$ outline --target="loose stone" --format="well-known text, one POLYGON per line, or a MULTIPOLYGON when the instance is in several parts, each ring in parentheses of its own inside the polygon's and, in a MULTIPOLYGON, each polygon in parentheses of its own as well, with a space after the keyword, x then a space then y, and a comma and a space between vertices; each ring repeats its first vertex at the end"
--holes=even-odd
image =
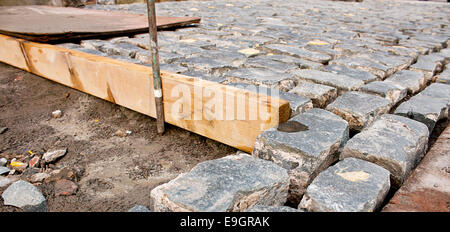
POLYGON ((391 174, 391 183, 395 188, 400 187, 403 182, 408 176, 411 171, 419 162, 425 153, 428 145, 428 128, 422 123, 400 116, 387 114, 382 116, 368 127, 348 141, 343 150, 340 157, 342 159, 349 157, 363 159, 381 166, 387 169, 391 174))
POLYGON ((363 160, 352 158, 346 158, 335 165, 320 173, 309 186, 298 208, 314 212, 371 212, 379 209, 390 188, 389 171, 379 166, 363 160))
POLYGON ((154 188, 151 192, 151 199, 153 200, 154 210, 158 212, 165 211, 217 212, 244 211, 251 206, 259 204, 264 205, 279 206, 284 204, 286 200, 289 182, 289 178, 286 170, 270 162, 252 157, 246 154, 239 154, 200 163, 189 172, 181 175, 167 183, 154 188))

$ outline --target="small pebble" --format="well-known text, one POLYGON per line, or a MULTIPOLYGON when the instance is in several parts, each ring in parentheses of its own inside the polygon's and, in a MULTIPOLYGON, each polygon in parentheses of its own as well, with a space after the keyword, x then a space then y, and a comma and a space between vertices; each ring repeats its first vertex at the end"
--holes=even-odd
POLYGON ((57 110, 52 112, 52 117, 54 118, 58 118, 62 117, 62 111, 61 110, 57 110))

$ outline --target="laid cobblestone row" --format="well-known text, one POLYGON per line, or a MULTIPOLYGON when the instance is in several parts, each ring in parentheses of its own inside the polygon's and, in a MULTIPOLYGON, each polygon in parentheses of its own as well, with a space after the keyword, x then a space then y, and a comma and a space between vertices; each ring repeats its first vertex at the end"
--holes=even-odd
MULTIPOLYGON (((423 15, 424 9, 414 4, 399 5, 395 3, 376 4, 377 1, 344 6, 340 3, 320 3, 311 0, 299 1, 288 1, 274 4, 268 0, 255 3, 246 0, 231 3, 193 1, 178 3, 165 2, 157 4, 157 11, 159 15, 180 16, 198 16, 203 19, 199 27, 185 28, 175 31, 162 31, 158 36, 162 63, 174 63, 189 69, 186 73, 199 72, 213 79, 221 79, 230 71, 252 68, 258 68, 288 75, 300 69, 310 69, 327 71, 361 80, 366 84, 375 80, 383 79, 411 65, 411 70, 423 71, 428 79, 440 70, 439 66, 448 59, 448 51, 444 50, 448 43, 448 32, 445 27, 447 17, 438 7, 426 6, 430 15, 423 15), (418 14, 412 20, 406 21, 400 19, 411 18, 411 14, 418 14), (378 12, 387 12, 389 16, 380 16, 378 12), (339 29, 334 28, 336 24, 341 25, 339 29)), ((110 44, 131 44, 142 49, 149 49, 148 35, 144 33, 130 38, 122 37, 109 40, 110 44)), ((147 12, 145 4, 127 4, 123 5, 92 5, 87 8, 110 10, 119 10, 142 14, 147 12)), ((238 81, 275 87, 281 78, 253 75, 252 78, 242 78, 238 81)), ((133 50, 128 54, 142 63, 148 61, 148 54, 140 50, 134 54, 133 50)), ((105 44, 103 48, 108 53, 128 53, 117 48, 113 49, 105 44)), ((294 88, 296 83, 291 83, 280 88, 286 91, 294 88)), ((99 45, 95 44, 91 49, 99 50, 99 45)), ((169 66, 174 70, 179 70, 174 66, 169 66)), ((335 87, 337 83, 327 84, 335 87)))
MULTIPOLYGON (((360 160, 350 162, 352 158, 347 158, 334 166, 340 165, 361 168, 342 175, 326 172, 340 183, 344 181, 340 188, 317 177, 317 190, 313 189, 303 197, 303 207, 312 211, 370 211, 377 210, 389 185, 385 172, 379 171, 379 175, 373 175, 370 171, 385 168, 391 173, 391 186, 398 187, 421 157, 427 140, 438 120, 448 118, 449 104, 449 71, 450 53, 449 8, 443 4, 419 4, 415 2, 404 2, 373 0, 360 3, 346 3, 331 1, 300 0, 270 1, 232 0, 222 1, 203 1, 164 2, 156 4, 158 15, 177 16, 197 16, 203 18, 199 26, 186 27, 173 31, 158 31, 161 69, 234 86, 257 86, 281 90, 280 97, 290 102, 292 114, 289 122, 262 133, 255 143, 254 156, 274 162, 288 171, 290 183, 288 198, 291 203, 298 203, 308 186, 319 173, 339 157, 356 157, 374 163, 380 167, 364 163, 359 166, 360 160), (339 155, 340 150, 348 139, 349 128, 357 133, 339 155), (367 181, 353 182, 347 179, 353 180, 367 177, 367 181), (387 114, 392 109, 396 115, 387 114), (347 203, 352 199, 355 204, 347 203)), ((149 36, 145 33, 139 35, 102 40, 84 40, 79 44, 62 44, 61 46, 93 54, 115 58, 134 63, 149 65, 149 36)), ((108 10, 119 10, 146 15, 146 4, 123 4, 119 5, 90 5, 86 8, 108 10)), ((163 210, 178 209, 183 196, 174 190, 171 200, 160 198, 158 207, 163 210)), ((228 205, 219 210, 245 210, 246 206, 238 209, 228 205)), ((193 206, 196 210, 209 210, 215 207, 193 206)), ((283 210, 268 206, 260 210, 283 210)), ((223 189, 214 194, 221 196, 223 189)), ((194 191, 196 187, 186 186, 194 191)))

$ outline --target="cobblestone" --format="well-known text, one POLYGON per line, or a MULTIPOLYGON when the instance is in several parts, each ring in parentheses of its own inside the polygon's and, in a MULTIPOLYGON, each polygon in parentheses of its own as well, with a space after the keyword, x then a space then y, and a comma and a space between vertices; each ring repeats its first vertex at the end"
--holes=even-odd
POLYGON ((289 101, 289 103, 291 110, 291 115, 289 116, 293 117, 297 115, 305 112, 313 108, 313 104, 309 98, 300 96, 275 89, 269 89, 264 87, 243 83, 230 83, 227 85, 231 86, 244 89, 251 91, 269 95, 269 96, 273 96, 272 94, 276 91, 278 91, 277 95, 274 95, 284 100, 289 101))
POLYGON ((441 119, 448 118, 449 111, 450 87, 449 85, 437 83, 434 83, 428 87, 423 91, 402 104, 395 110, 395 114, 396 114, 411 118, 418 121, 423 123, 428 126, 430 132, 433 130, 437 122, 441 119))
POLYGON ((347 141, 349 136, 348 123, 337 116, 327 111, 319 109, 313 109, 302 114, 295 116, 286 123, 274 128, 265 131, 258 136, 254 145, 253 156, 270 161, 288 170, 290 178, 290 183, 288 200, 293 203, 298 203, 306 188, 315 176, 324 169, 334 162, 337 158, 339 148, 347 141))
POLYGON ((216 212, 244 211, 248 208, 257 205, 280 206, 285 203, 287 194, 289 181, 287 171, 280 167, 270 162, 252 157, 247 154, 243 153, 200 163, 189 172, 181 175, 167 183, 154 188, 151 192, 151 197, 153 201, 154 210, 157 212, 167 211, 216 212))
POLYGON ((261 68, 247 68, 241 69, 232 70, 224 74, 227 79, 231 82, 240 82, 259 85, 270 88, 278 88, 283 90, 287 90, 292 89, 295 85, 292 75, 277 72, 268 70, 261 68))
POLYGON ((377 82, 372 82, 368 84, 367 84, 361 88, 361 91, 371 94, 374 94, 387 99, 391 101, 391 105, 394 105, 404 98, 407 94, 407 89, 404 87, 397 84, 397 83, 385 81, 375 81, 377 82))
POLYGON ((343 75, 354 78, 354 79, 358 79, 364 82, 364 83, 368 83, 374 81, 378 79, 375 75, 369 72, 364 71, 356 69, 349 68, 345 66, 335 65, 328 65, 323 68, 323 71, 325 71, 343 75))
POLYGON ((315 70, 298 70, 293 73, 297 79, 316 83, 331 86, 337 88, 340 93, 347 91, 356 90, 363 86, 364 82, 360 80, 356 79, 343 75, 326 72, 319 71, 315 70))
POLYGON ((376 210, 380 207, 390 188, 389 171, 372 163, 363 160, 352 158, 347 158, 319 174, 309 186, 299 206, 300 209, 305 209, 311 212, 371 212, 376 210))
POLYGON ((337 97, 337 92, 336 88, 324 85, 312 83, 304 81, 300 81, 297 85, 297 86, 288 92, 301 96, 306 97, 311 99, 312 101, 313 106, 319 108, 323 108, 331 102, 337 97))
POLYGON ((425 88, 427 81, 423 73, 421 72, 417 72, 409 70, 401 70, 390 77, 386 79, 386 82, 392 82, 407 89, 408 93, 410 94, 414 94, 425 88))
POLYGON ((351 129, 358 131, 362 130, 366 126, 381 115, 387 113, 391 106, 391 101, 387 99, 377 96, 365 93, 353 91, 352 92, 348 92, 343 95, 339 97, 332 103, 327 106, 326 109, 340 116, 348 122, 351 129))
POLYGON ((449 165, 450 161, 450 156, 447 154, 450 149, 450 128, 448 125, 447 127, 424 158, 399 190, 395 194, 383 211, 392 212, 397 212, 401 211, 408 212, 449 212, 450 186, 450 177, 449 175, 450 169, 449 165))
POLYGON ((445 59, 441 56, 430 54, 432 55, 420 56, 417 61, 417 62, 410 67, 410 70, 422 72, 428 81, 432 81, 432 77, 438 72, 441 70, 442 66, 442 61, 445 59))
POLYGON ((436 81, 437 83, 450 84, 450 66, 447 65, 447 67, 443 72, 439 74, 436 81))

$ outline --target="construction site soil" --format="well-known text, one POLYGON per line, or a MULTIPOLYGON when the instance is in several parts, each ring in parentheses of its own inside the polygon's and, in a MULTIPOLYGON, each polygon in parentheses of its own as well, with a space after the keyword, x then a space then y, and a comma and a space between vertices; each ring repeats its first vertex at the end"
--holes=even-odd
MULTIPOLYGON (((78 189, 74 195, 66 196, 55 196, 54 185, 58 177, 47 180, 37 186, 47 200, 49 212, 74 211, 126 211, 137 204, 151 208, 150 192, 153 188, 174 178, 181 173, 187 172, 200 162, 220 158, 236 152, 235 149, 209 139, 167 124, 164 136, 156 134, 156 120, 149 117, 103 100, 77 91, 5 64, 0 64, 0 127, 6 127, 9 129, 0 135, 0 157, 25 161, 30 158, 30 151, 34 154, 41 154, 53 148, 68 148, 67 154, 55 163, 47 165, 39 171, 63 170, 63 173, 72 173, 69 177, 59 176, 71 180, 77 184, 78 189), (62 118, 52 118, 52 112, 56 110, 64 112, 62 118), (124 137, 119 131, 131 131, 131 134, 124 137)), ((5 205, 0 201, 0 212, 23 211, 18 208, 5 205)), ((26 180, 34 173, 17 173, 12 176, 26 180)), ((0 194, 7 188, 0 188, 0 194)))

